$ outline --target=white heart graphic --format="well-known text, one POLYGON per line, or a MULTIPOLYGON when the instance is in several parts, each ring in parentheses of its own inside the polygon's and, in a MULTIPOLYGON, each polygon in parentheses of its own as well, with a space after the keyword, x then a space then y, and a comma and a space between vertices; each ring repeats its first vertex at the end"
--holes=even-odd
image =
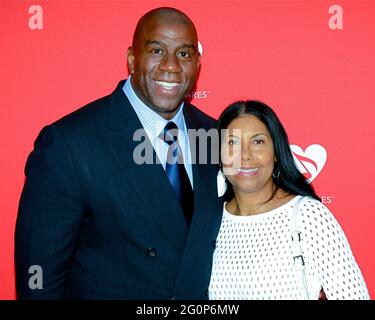
POLYGON ((327 153, 324 147, 318 144, 314 144, 307 147, 305 151, 297 145, 290 145, 291 150, 297 167, 299 171, 303 174, 310 184, 318 175, 322 170, 326 162, 327 158, 327 153))

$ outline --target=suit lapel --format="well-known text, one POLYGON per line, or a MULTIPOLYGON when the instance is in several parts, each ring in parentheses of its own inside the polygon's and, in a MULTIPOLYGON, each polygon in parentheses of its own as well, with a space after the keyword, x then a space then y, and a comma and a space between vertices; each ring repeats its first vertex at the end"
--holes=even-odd
MULTIPOLYGON (((200 209, 205 207, 205 203, 207 199, 205 190, 208 188, 207 183, 209 180, 207 175, 208 173, 207 167, 198 164, 199 156, 199 149, 198 138, 195 142, 190 139, 190 147, 192 155, 193 162, 192 167, 193 172, 194 192, 194 209, 195 207, 192 223, 190 228, 189 233, 192 234, 198 233, 203 230, 206 220, 207 215, 200 209)), ((202 129, 203 127, 199 118, 189 111, 189 104, 186 104, 184 110, 184 115, 188 130, 195 130, 202 129)))
POLYGON ((147 214, 159 224, 164 234, 170 241, 173 246, 182 254, 185 246, 187 230, 183 214, 176 197, 172 196, 174 193, 169 181, 161 164, 155 164, 157 156, 146 134, 144 134, 143 144, 147 150, 152 150, 153 164, 136 164, 133 158, 133 153, 135 149, 141 142, 133 139, 134 134, 137 130, 142 129, 142 125, 122 89, 124 83, 122 80, 110 98, 110 113, 107 126, 102 127, 103 137, 121 166, 124 174, 131 182, 147 210, 147 214))
MULTIPOLYGON (((216 166, 208 164, 198 164, 199 154, 199 144, 197 140, 195 144, 190 140, 190 145, 193 153, 195 152, 196 160, 192 167, 193 168, 194 190, 194 200, 195 209, 191 225, 189 231, 183 256, 177 278, 175 284, 176 289, 188 274, 189 276, 191 267, 195 262, 197 255, 205 254, 201 249, 201 243, 207 243, 211 237, 212 230, 215 223, 219 226, 218 224, 221 218, 220 213, 221 211, 219 201, 216 197, 217 192, 216 179, 216 166)), ((193 129, 198 130, 205 127, 201 124, 201 120, 189 111, 188 103, 184 108, 184 113, 185 119, 188 129, 193 129)), ((206 259, 212 259, 208 255, 206 259)), ((208 161, 210 161, 208 156, 208 161)))

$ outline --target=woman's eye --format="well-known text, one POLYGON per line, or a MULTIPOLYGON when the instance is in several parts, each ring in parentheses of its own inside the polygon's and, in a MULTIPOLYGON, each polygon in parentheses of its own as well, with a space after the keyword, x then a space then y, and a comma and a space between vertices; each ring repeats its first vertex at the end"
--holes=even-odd
POLYGON ((264 140, 260 139, 258 139, 253 141, 255 142, 253 143, 258 144, 264 144, 264 140))
POLYGON ((238 141, 236 140, 229 140, 228 143, 230 145, 234 145, 238 144, 238 141))

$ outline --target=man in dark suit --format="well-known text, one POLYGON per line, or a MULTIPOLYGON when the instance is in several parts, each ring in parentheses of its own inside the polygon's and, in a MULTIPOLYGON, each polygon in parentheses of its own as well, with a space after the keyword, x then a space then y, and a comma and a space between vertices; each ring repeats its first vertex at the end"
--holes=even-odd
POLYGON ((18 298, 30 299, 206 299, 210 276, 214 245, 220 223, 221 208, 217 198, 216 183, 217 166, 208 159, 208 164, 194 163, 194 154, 198 160, 200 151, 192 149, 187 132, 192 129, 212 129, 216 122, 183 99, 196 83, 200 60, 197 44, 197 35, 194 25, 184 13, 172 8, 159 8, 146 13, 137 24, 132 45, 128 51, 128 64, 131 75, 126 81, 121 81, 112 94, 95 101, 46 127, 40 132, 26 165, 26 179, 20 201, 15 238, 16 285, 18 298), (135 151, 140 142, 133 137, 139 129, 145 129, 144 146, 152 150, 153 164, 140 163, 135 151), (179 163, 168 160, 172 153, 179 163), (169 129, 175 129, 175 135, 170 135, 169 129), (180 159, 187 159, 181 165, 180 159))

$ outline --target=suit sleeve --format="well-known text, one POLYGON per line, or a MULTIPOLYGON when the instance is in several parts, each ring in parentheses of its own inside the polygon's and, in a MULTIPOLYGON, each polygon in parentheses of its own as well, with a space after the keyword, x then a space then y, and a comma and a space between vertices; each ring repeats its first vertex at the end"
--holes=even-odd
POLYGON ((79 238, 80 228, 84 210, 81 191, 74 162, 68 146, 61 133, 54 127, 48 126, 41 131, 35 142, 34 147, 27 160, 25 171, 26 179, 20 200, 15 233, 15 257, 17 298, 22 299, 58 299, 63 298, 65 287, 79 238))

